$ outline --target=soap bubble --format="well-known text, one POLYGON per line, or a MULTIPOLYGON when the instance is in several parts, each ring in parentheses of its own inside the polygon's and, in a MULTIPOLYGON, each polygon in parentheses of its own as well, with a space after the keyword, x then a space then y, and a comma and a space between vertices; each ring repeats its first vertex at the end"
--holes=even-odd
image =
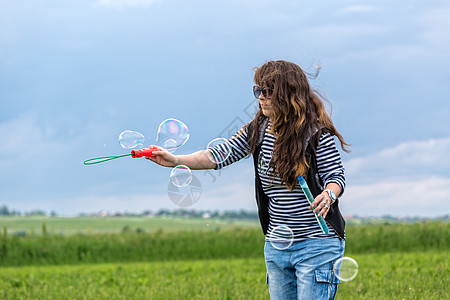
POLYGON ((348 257, 341 257, 335 262, 334 267, 334 272, 336 275, 336 277, 342 281, 349 281, 354 279, 358 273, 358 271, 359 267, 357 262, 352 258, 348 257))
POLYGON ((294 238, 294 234, 292 230, 287 226, 283 225, 279 225, 272 230, 268 236, 268 240, 272 245, 275 248, 279 250, 283 250, 287 249, 292 245, 294 238))
POLYGON ((188 185, 189 185, 192 180, 192 173, 189 167, 188 167, 184 165, 178 165, 172 169, 170 176, 171 183, 178 187, 184 187, 188 185))
POLYGON ((224 138, 216 138, 209 143, 206 148, 208 149, 212 149, 216 150, 214 152, 210 151, 209 150, 208 157, 212 162, 217 164, 222 163, 229 157, 232 151, 231 145, 230 144, 228 140, 224 138))
POLYGON ((142 146, 145 140, 145 138, 141 133, 134 131, 128 130, 126 130, 121 133, 120 134, 118 140, 120 144, 123 148, 129 149, 134 148, 138 146, 142 146))
POLYGON ((186 143, 190 135, 188 127, 182 122, 176 119, 169 118, 165 120, 159 125, 157 134, 157 138, 156 140, 159 146, 171 152, 175 151, 177 149, 186 143))
POLYGON ((177 145, 177 141, 173 139, 167 139, 162 146, 165 149, 176 149, 178 144, 177 145))

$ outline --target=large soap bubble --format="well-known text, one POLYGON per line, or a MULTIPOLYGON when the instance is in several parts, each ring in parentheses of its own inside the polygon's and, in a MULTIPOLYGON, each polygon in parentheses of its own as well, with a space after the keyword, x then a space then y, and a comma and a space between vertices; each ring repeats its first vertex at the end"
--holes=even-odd
POLYGON ((207 145, 207 150, 210 150, 209 154, 208 152, 208 157, 212 162, 217 164, 222 163, 229 157, 232 151, 231 145, 230 144, 228 140, 224 138, 217 138, 213 140, 207 145), (213 152, 209 149, 214 149, 214 152, 213 152))
POLYGON ((145 138, 141 133, 134 131, 128 130, 126 130, 121 133, 120 134, 118 140, 120 144, 123 148, 129 149, 134 148, 138 146, 142 146, 145 140, 145 138))
POLYGON ((186 143, 190 135, 188 127, 182 122, 176 119, 169 118, 165 120, 159 125, 157 135, 157 145, 171 152, 175 151, 177 149, 186 143))
POLYGON ((285 250, 289 248, 293 243, 294 239, 294 234, 292 230, 292 229, 287 226, 283 225, 280 225, 276 227, 269 233, 267 240, 270 241, 271 245, 275 248, 279 250, 285 250))
POLYGON ((334 267, 334 272, 338 278, 342 281, 349 281, 354 279, 358 273, 358 271, 359 267, 357 262, 352 258, 348 257, 341 257, 335 262, 334 267))

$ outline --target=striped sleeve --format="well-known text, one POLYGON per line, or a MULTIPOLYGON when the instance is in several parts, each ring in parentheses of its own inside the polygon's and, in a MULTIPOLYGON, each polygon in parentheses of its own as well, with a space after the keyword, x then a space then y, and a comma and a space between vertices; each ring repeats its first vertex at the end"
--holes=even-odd
POLYGON ((337 148, 335 143, 334 138, 330 133, 323 133, 320 138, 319 144, 317 150, 316 156, 319 175, 322 179, 325 186, 330 183, 335 183, 339 185, 342 191, 341 194, 342 194, 345 188, 345 179, 344 172, 345 170, 342 164, 340 154, 337 148))
POLYGON ((228 141, 228 145, 221 144, 209 149, 216 162, 215 170, 219 170, 240 160, 248 155, 250 147, 247 139, 248 135, 248 129, 243 127, 232 137, 228 141))

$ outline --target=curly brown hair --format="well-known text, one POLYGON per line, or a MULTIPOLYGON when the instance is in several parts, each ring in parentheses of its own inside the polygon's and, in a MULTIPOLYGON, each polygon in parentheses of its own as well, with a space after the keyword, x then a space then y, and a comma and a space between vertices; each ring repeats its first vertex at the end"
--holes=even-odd
MULTIPOLYGON (((350 152, 345 146, 349 146, 335 127, 322 101, 326 99, 310 87, 306 74, 297 64, 280 60, 278 61, 269 61, 259 67, 255 68, 254 82, 258 85, 272 90, 271 101, 273 113, 271 117, 272 125, 272 132, 276 138, 273 154, 272 163, 278 175, 291 191, 296 184, 298 176, 304 176, 309 168, 306 156, 306 146, 308 134, 318 131, 319 135, 325 130, 339 139, 342 149, 346 152, 350 152)), ((260 107, 254 119, 246 126, 251 126, 249 139, 250 149, 249 154, 254 152, 258 142, 260 132, 259 128, 266 117, 260 107)))

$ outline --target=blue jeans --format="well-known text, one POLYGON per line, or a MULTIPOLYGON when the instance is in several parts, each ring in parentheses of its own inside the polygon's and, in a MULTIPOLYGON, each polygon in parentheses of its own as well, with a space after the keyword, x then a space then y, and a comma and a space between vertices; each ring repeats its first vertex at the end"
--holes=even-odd
POLYGON ((272 300, 307 299, 334 299, 337 290, 337 286, 340 281, 335 275, 333 270, 334 262, 344 255, 345 241, 337 238, 324 238, 322 239, 311 239, 299 242, 295 242, 288 248, 284 250, 279 250, 273 247, 270 242, 266 242, 264 250, 268 280, 270 297, 272 300))

